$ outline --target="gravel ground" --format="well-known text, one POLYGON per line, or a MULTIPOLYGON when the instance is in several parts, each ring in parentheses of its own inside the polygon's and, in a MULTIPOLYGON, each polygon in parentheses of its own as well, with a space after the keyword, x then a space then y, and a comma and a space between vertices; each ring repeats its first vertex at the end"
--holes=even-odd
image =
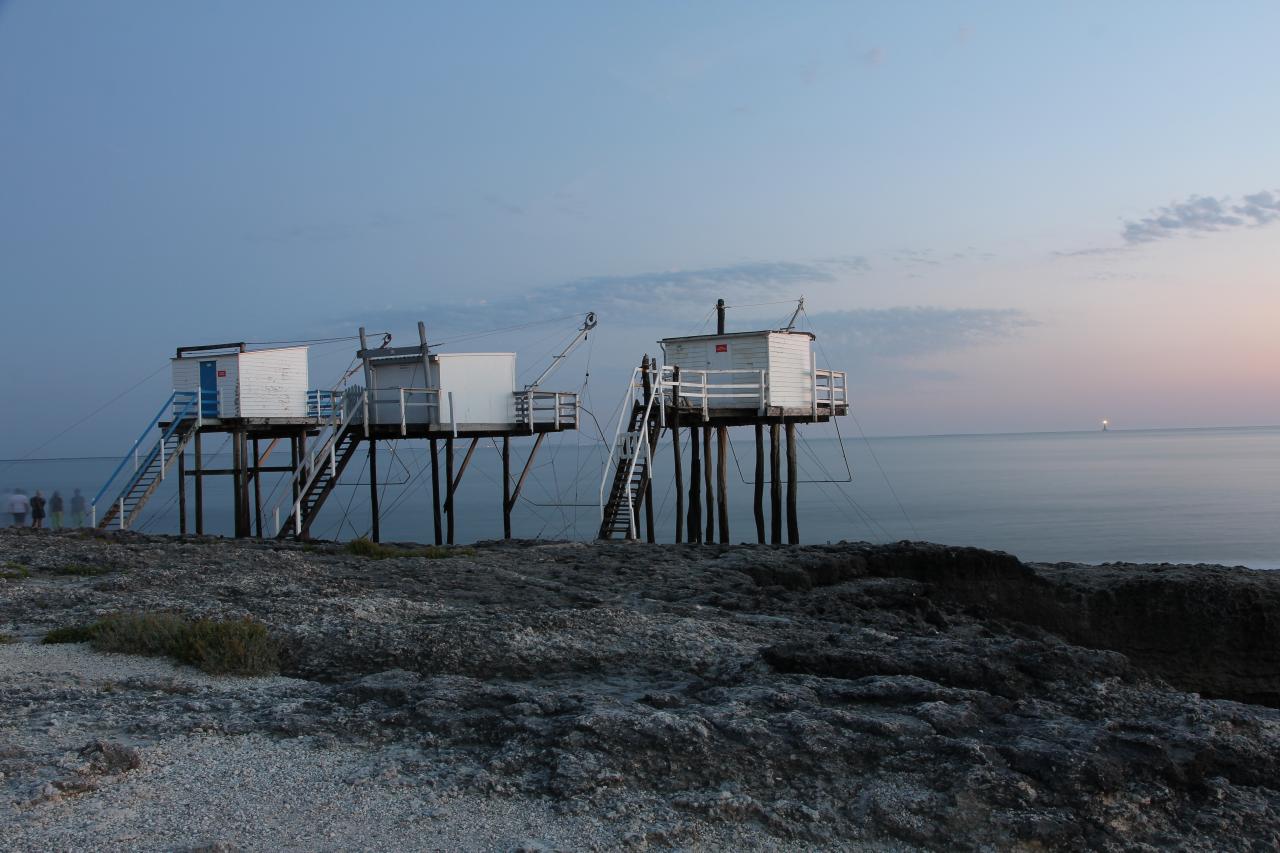
POLYGON ((5 850, 432 850, 447 849, 527 851, 663 846, 696 836, 705 846, 783 849, 783 845, 757 833, 682 821, 665 826, 637 827, 620 835, 613 818, 560 812, 548 798, 484 795, 448 787, 438 790, 421 770, 422 752, 399 745, 359 747, 335 743, 331 737, 196 734, 154 739, 122 731, 141 721, 85 716, 57 709, 59 692, 90 690, 107 696, 138 686, 157 693, 196 693, 204 700, 252 698, 279 703, 299 702, 308 694, 308 682, 284 677, 216 678, 157 659, 94 652, 83 644, 49 646, 0 644, 0 681, 44 692, 50 698, 38 714, 0 727, 0 760, 13 772, 38 766, 37 778, 26 780, 29 798, 0 802, 5 850), (105 738, 138 760, 137 768, 96 767, 81 751, 105 738))
POLYGON ((1027 566, 1006 554, 919 544, 755 547, 483 543, 438 560, 410 554, 376 561, 325 545, 0 530, 0 563, 13 567, 0 583, 0 630, 18 640, 0 647, 0 820, 8 849, 674 849, 1097 849, 1271 850, 1280 845, 1280 710, 1280 575, 1219 567, 1027 566), (44 633, 122 611, 173 611, 192 617, 259 620, 283 643, 281 677, 216 678, 160 660, 101 654, 81 645, 39 646, 44 633))

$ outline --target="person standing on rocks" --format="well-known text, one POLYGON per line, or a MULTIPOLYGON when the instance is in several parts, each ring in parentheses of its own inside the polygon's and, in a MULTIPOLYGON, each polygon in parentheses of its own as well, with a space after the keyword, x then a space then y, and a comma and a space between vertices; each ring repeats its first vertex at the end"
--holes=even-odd
POLYGON ((51 528, 56 530, 62 527, 64 511, 64 500, 59 491, 55 489, 49 501, 49 505, 51 528))
POLYGON ((23 527, 26 523, 26 517, 30 508, 28 500, 25 495, 21 490, 15 489, 11 495, 8 502, 8 511, 12 514, 14 527, 23 527))
POLYGON ((80 488, 76 488, 70 501, 71 526, 76 528, 83 527, 86 507, 85 499, 81 494, 80 488))
POLYGON ((41 491, 37 490, 35 494, 29 501, 32 518, 32 529, 40 529, 44 527, 46 500, 43 496, 41 491))

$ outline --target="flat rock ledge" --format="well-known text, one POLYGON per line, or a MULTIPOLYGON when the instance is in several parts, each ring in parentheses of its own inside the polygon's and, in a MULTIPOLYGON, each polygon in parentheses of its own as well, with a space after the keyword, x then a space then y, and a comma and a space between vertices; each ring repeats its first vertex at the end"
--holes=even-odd
POLYGON ((804 546, 664 546, 533 542, 483 543, 444 558, 367 559, 331 545, 3 530, 0 534, 0 634, 0 783, 0 819, 7 849, 253 850, 296 849, 1102 849, 1276 849, 1280 832, 1280 574, 1217 566, 1027 565, 1006 554, 917 543, 804 546), (96 653, 85 645, 38 645, 46 632, 121 611, 161 611, 197 616, 258 619, 284 644, 282 673, 267 678, 217 678, 159 659, 96 653))

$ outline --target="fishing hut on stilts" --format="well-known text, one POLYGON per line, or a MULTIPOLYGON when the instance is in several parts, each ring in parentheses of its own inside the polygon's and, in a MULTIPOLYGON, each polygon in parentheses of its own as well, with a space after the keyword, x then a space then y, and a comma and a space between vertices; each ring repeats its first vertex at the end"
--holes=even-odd
POLYGON ((308 538, 318 514, 362 444, 368 456, 371 539, 381 539, 377 457, 379 442, 422 439, 429 443, 434 542, 453 544, 455 524, 454 495, 482 438, 501 438, 503 473, 502 506, 504 537, 511 537, 511 515, 542 443, 548 433, 578 429, 579 403, 576 392, 543 390, 542 384, 596 325, 595 314, 588 312, 575 337, 532 384, 516 387, 516 353, 431 352, 421 321, 417 346, 390 347, 390 334, 372 348, 362 327, 356 356, 365 384, 346 384, 351 372, 333 389, 310 389, 307 346, 252 350, 244 343, 179 347, 173 360, 173 391, 91 502, 92 523, 99 528, 131 529, 161 484, 176 473, 180 534, 188 534, 188 478, 194 490, 194 533, 204 534, 204 478, 214 476, 233 477, 234 535, 308 538), (231 468, 208 468, 202 440, 211 433, 226 433, 231 443, 231 468), (287 474, 289 490, 263 521, 262 476, 271 473, 287 474), (511 474, 510 440, 528 436, 534 440, 528 457, 514 484, 511 474), (268 464, 281 442, 289 443, 289 464, 268 464), (455 442, 469 442, 460 464, 456 464, 455 442), (442 497, 439 444, 444 444, 444 485, 442 497))
POLYGON ((730 543, 728 500, 728 451, 730 427, 752 426, 755 440, 754 514, 757 542, 782 544, 783 502, 782 440, 786 448, 786 542, 798 543, 796 429, 800 424, 825 422, 848 413, 846 372, 817 367, 813 334, 793 329, 804 303, 803 298, 785 329, 727 332, 725 326, 725 300, 717 302, 717 333, 669 338, 659 342, 664 358, 652 360, 646 355, 632 375, 600 488, 601 522, 597 538, 638 540, 642 531, 648 542, 656 542, 653 482, 660 440, 665 432, 671 439, 675 497, 675 541, 704 542, 730 543), (688 430, 689 470, 686 505, 684 463, 680 431, 688 430), (766 518, 763 495, 767 484, 771 514, 766 518), (766 427, 769 445, 767 474, 765 443, 766 427))

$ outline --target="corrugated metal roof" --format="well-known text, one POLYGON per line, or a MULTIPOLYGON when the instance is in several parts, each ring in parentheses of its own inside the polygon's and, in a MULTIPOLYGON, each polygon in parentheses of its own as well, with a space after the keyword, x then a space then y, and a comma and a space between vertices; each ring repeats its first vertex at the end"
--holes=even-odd
POLYGON ((799 335, 806 336, 811 340, 816 340, 816 336, 811 332, 776 330, 759 330, 755 331, 735 332, 727 332, 723 334, 710 334, 672 337, 661 339, 660 343, 707 340, 777 334, 788 335, 799 335))

